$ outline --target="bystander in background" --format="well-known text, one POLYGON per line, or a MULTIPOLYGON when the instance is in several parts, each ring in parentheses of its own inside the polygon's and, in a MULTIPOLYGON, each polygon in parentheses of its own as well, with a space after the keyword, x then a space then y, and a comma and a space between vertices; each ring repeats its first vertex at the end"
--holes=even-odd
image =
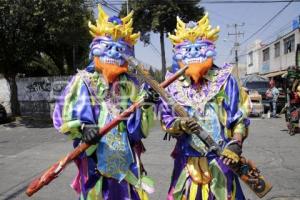
POLYGON ((269 85, 270 83, 270 86, 268 90, 266 92, 266 96, 270 101, 271 115, 271 117, 276 118, 277 118, 276 112, 277 110, 277 102, 279 94, 279 90, 277 89, 275 85, 275 81, 272 79, 271 78, 269 85))

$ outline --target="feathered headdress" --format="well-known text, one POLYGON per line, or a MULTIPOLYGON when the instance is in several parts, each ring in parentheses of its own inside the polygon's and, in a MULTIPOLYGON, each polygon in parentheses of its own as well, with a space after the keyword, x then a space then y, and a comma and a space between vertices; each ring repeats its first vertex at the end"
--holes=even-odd
POLYGON ((188 40, 195 43, 196 39, 205 39, 215 42, 218 38, 218 34, 220 30, 219 26, 216 26, 218 27, 212 29, 208 16, 207 12, 204 17, 203 17, 198 21, 194 27, 192 27, 186 26, 186 22, 185 24, 177 15, 177 25, 175 31, 175 35, 173 35, 169 33, 169 38, 174 45, 181 43, 186 40, 188 40))
POLYGON ((140 35, 140 33, 132 33, 133 29, 132 25, 133 23, 132 17, 133 15, 133 11, 132 11, 125 17, 120 19, 116 17, 109 17, 104 11, 100 5, 98 5, 98 18, 96 21, 96 25, 93 25, 90 21, 88 25, 90 30, 90 34, 94 37, 103 36, 110 36, 113 40, 124 39, 124 41, 133 46, 137 41, 140 35))

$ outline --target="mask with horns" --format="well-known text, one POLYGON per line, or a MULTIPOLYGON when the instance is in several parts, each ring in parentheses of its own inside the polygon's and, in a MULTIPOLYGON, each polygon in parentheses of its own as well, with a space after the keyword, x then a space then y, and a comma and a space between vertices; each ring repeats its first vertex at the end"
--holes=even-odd
POLYGON ((98 17, 94 26, 90 21, 88 25, 90 30, 90 33, 94 38, 90 46, 90 58, 93 59, 94 63, 95 70, 103 74, 104 77, 108 83, 112 83, 119 75, 128 72, 128 65, 122 56, 122 54, 133 55, 133 47, 140 35, 140 33, 133 33, 133 28, 132 26, 133 22, 132 18, 133 14, 133 11, 123 18, 119 18, 115 16, 109 17, 99 5, 98 8, 98 17))
POLYGON ((184 73, 192 79, 194 83, 198 83, 207 72, 213 65, 213 59, 216 55, 214 43, 217 40, 220 27, 212 28, 209 20, 207 12, 204 17, 203 17, 197 22, 190 21, 189 23, 185 23, 177 16, 177 24, 174 35, 169 33, 169 38, 174 46, 173 66, 173 70, 175 70, 186 65, 190 65, 189 66, 188 70, 184 73))

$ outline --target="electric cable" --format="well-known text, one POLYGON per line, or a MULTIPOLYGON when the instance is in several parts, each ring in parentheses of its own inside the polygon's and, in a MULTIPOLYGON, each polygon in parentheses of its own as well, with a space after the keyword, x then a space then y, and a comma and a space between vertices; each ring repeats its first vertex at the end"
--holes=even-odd
MULTIPOLYGON (((239 0, 235 0, 237 1, 231 0, 218 0, 220 1, 214 0, 205 0, 201 1, 197 0, 187 0, 178 2, 176 3, 180 4, 188 4, 192 3, 211 4, 261 4, 280 3, 287 3, 296 2, 300 2, 300 0, 243 0, 245 1, 239 0)), ((123 0, 111 0, 110 3, 110 5, 121 5, 127 2, 123 0)), ((150 3, 154 5, 156 4, 160 4, 163 2, 161 1, 154 1, 150 3)))
POLYGON ((252 34, 246 39, 242 42, 239 44, 242 45, 244 44, 248 41, 258 33, 262 30, 277 17, 290 5, 292 5, 290 4, 294 2, 292 1, 288 3, 281 9, 270 19, 262 26, 256 31, 252 34))

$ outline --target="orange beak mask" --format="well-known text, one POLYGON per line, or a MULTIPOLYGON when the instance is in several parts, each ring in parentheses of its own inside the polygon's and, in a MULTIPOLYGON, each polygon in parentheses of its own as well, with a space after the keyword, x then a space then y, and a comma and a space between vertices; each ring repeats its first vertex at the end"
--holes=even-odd
POLYGON ((126 62, 122 65, 121 66, 114 64, 108 63, 104 63, 99 59, 100 58, 95 56, 94 58, 94 62, 96 71, 97 71, 103 74, 104 78, 109 84, 114 82, 118 76, 124 73, 127 73, 128 71, 128 63, 126 62))
MULTIPOLYGON (((198 84, 201 79, 205 76, 208 71, 213 65, 213 58, 207 58, 206 60, 200 63, 193 63, 189 64, 189 68, 185 71, 186 76, 192 77, 191 78, 195 84, 198 84)), ((185 65, 181 62, 183 61, 178 61, 180 68, 183 68, 185 65)))

